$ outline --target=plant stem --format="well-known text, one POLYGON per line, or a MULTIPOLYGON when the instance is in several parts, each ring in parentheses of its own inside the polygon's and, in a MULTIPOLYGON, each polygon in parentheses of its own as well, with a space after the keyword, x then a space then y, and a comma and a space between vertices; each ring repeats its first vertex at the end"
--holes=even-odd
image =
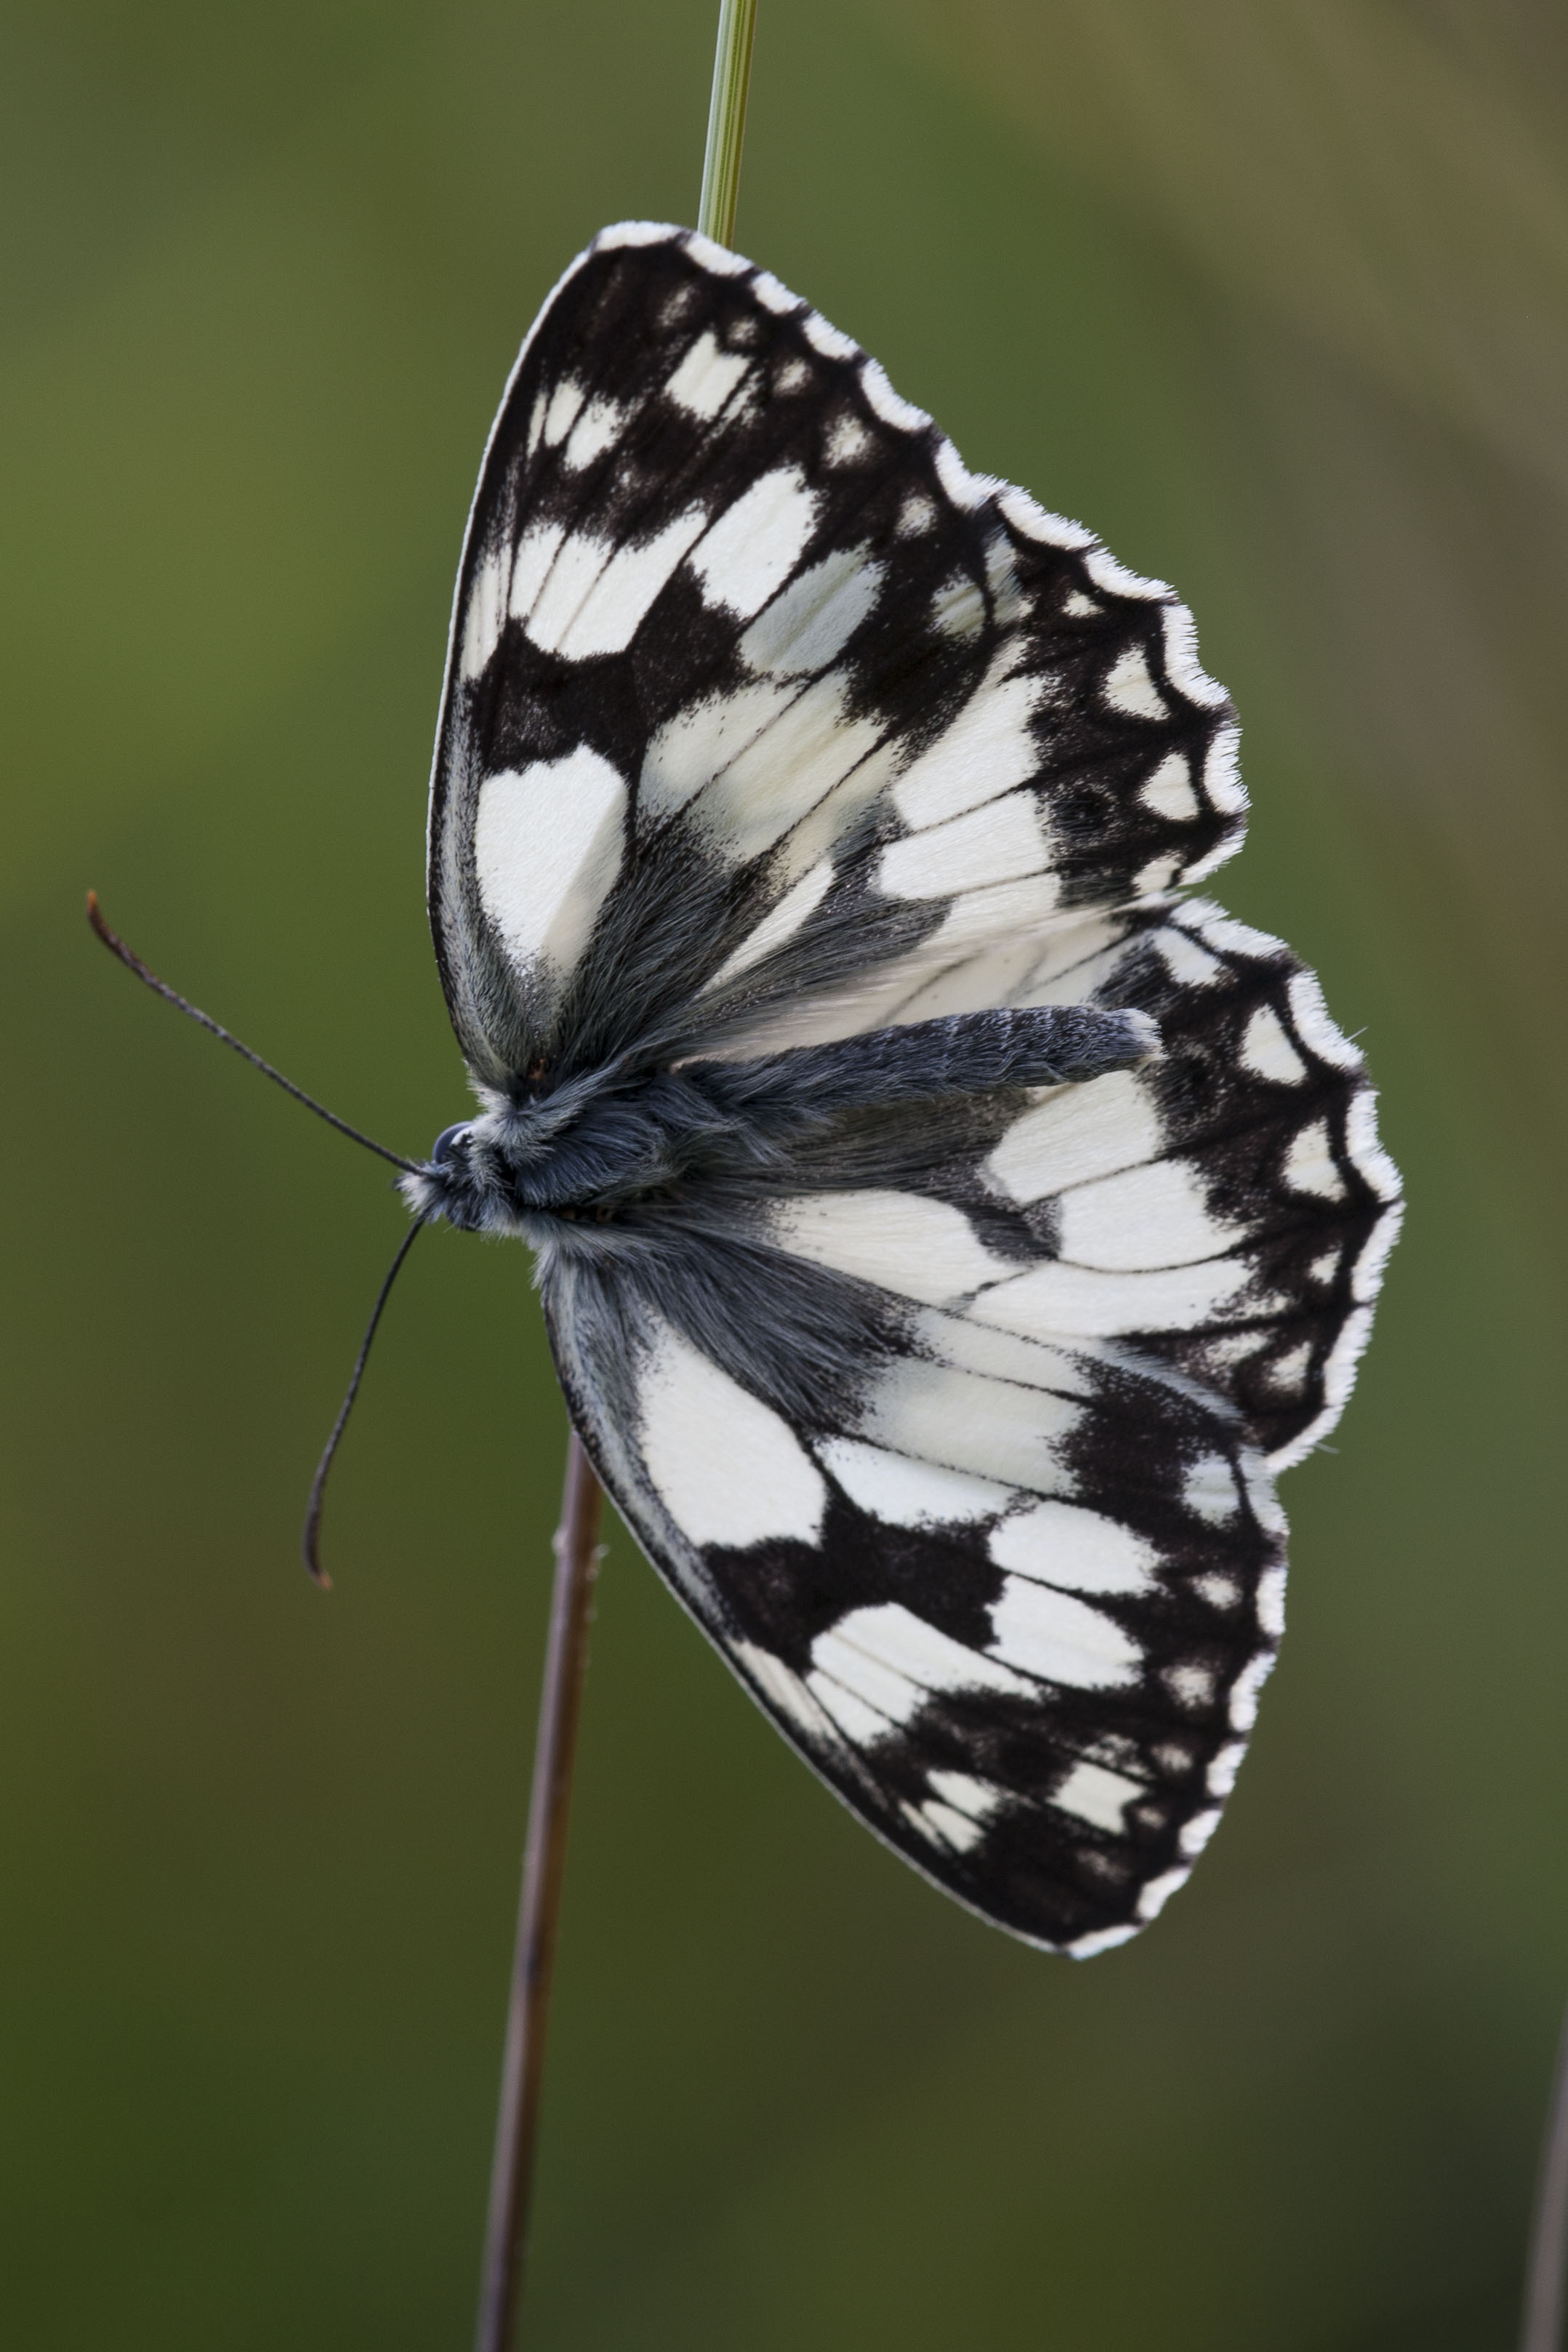
POLYGON ((509 2352, 520 2302, 554 1952, 562 1894, 572 1772, 585 1666, 591 1598, 598 1564, 602 1492, 576 1432, 569 1440, 560 1522, 554 1541, 556 1570, 533 1773, 491 2183, 476 2352, 509 2352))
POLYGON ((697 226, 703 234, 727 247, 733 241, 758 0, 721 0, 717 42, 697 226))
MULTIPOLYGON (((510 2352, 521 2298, 554 1952, 562 1895, 570 1793, 603 1494, 576 1432, 569 1441, 560 1522, 554 1541, 556 1570, 533 1773, 489 2200, 476 2352, 510 2352)), ((733 238, 758 0, 722 0, 699 213, 701 232, 727 247, 733 238)))
POLYGON ((1568 2021, 1565 2018, 1559 2047, 1551 2105, 1542 2151, 1535 2207, 1526 2273, 1526 2292, 1521 2352, 1562 2352, 1565 2305, 1565 2284, 1568 2280, 1568 2021))

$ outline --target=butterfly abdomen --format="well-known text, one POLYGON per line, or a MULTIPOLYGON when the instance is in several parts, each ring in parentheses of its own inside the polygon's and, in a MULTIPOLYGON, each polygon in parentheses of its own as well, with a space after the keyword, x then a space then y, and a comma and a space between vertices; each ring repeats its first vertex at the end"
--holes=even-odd
POLYGON ((746 1106, 763 1123, 892 1105, 1083 1080, 1136 1066, 1159 1052, 1156 1024, 1141 1013, 1077 1005, 1030 1008, 998 1008, 873 1031, 817 1046, 803 1046, 747 1062, 696 1064, 688 1072, 715 1100, 746 1106))

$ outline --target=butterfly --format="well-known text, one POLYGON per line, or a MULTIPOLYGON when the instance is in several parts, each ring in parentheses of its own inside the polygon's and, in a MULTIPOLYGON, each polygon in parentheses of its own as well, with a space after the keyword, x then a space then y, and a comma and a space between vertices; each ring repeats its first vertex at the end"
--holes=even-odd
POLYGON ((605 229, 559 281, 523 346, 486 447, 458 578, 429 811, 429 908, 443 990, 480 1107, 399 1181, 415 1215, 528 1242, 560 1383, 596 1471, 647 1556, 780 1732, 865 1825, 951 1896, 1030 1943, 1085 1957, 1134 1936, 1187 1875, 1229 1792, 1282 1630, 1285 1524, 1273 1483, 1330 1429, 1346 1401, 1401 1210, 1359 1054, 1329 1019, 1317 981, 1282 944, 1184 892, 1240 846, 1246 809, 1231 704, 1199 666, 1188 611, 1016 487, 978 476, 863 352, 765 271, 690 231, 630 223, 605 229))

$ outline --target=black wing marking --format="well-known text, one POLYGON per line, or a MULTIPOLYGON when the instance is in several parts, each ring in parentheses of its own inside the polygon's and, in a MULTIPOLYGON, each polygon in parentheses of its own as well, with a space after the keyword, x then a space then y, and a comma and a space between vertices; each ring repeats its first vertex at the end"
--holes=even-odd
POLYGON ((1239 844, 1245 797, 1236 772, 1234 714, 1197 663, 1190 618, 1167 588, 1124 572, 1082 527, 1045 514, 1022 491, 971 475, 931 422, 894 393, 878 365, 766 274, 689 232, 634 224, 605 231, 567 273, 530 333, 490 437, 460 573, 431 810, 431 909, 443 979, 461 1042, 478 1077, 495 1087, 539 1063, 578 1068, 625 1049, 706 1051, 810 990, 854 1007, 890 958, 936 959, 1043 929, 1074 908, 1126 904, 1208 870, 1239 844))

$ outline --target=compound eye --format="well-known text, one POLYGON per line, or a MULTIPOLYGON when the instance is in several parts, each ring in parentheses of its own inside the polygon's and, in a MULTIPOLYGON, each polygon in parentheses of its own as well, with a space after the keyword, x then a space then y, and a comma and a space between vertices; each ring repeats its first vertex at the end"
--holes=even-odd
POLYGON ((449 1127, 437 1137, 431 1152, 431 1160, 434 1165, 440 1166, 448 1161, 457 1139, 466 1138, 470 1131, 470 1123, 463 1122, 449 1127))

